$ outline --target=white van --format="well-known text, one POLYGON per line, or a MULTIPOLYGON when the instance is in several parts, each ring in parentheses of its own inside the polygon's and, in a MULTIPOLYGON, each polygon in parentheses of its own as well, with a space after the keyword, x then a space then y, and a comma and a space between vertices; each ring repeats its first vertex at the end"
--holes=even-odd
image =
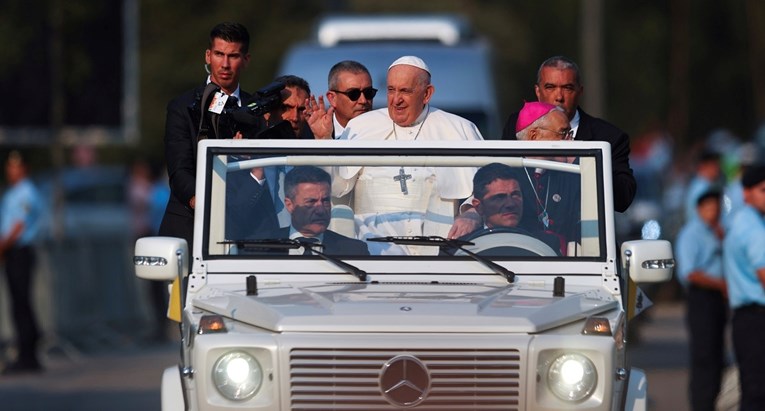
POLYGON ((318 23, 312 39, 294 46, 287 51, 279 69, 279 75, 292 74, 306 79, 315 95, 325 94, 327 90, 327 77, 331 67, 341 60, 355 60, 365 65, 371 73, 374 87, 381 91, 374 100, 374 108, 386 107, 385 89, 387 69, 392 62, 403 55, 415 55, 423 59, 431 70, 435 93, 431 101, 433 106, 469 119, 477 125, 485 139, 499 139, 501 132, 501 122, 498 115, 491 65, 490 47, 487 42, 473 35, 464 19, 449 15, 429 15, 425 16, 333 16, 324 18, 318 23))

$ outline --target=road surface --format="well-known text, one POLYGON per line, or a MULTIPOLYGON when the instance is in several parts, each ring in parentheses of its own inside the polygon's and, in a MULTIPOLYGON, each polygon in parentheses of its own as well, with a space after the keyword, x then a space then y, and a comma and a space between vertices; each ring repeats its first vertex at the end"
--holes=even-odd
MULTIPOLYGON (((0 376, 0 395, 3 410, 14 411, 110 411, 160 410, 160 396, 159 389, 162 369, 177 362, 178 355, 178 345, 172 342, 166 344, 117 350, 73 358, 63 355, 51 355, 46 358, 46 371, 40 375, 5 377, 0 376)), ((687 336, 683 320, 684 306, 681 302, 663 302, 652 306, 646 319, 639 327, 638 340, 631 344, 628 353, 631 365, 647 371, 649 383, 649 411, 687 411, 687 366, 688 362, 687 336)))

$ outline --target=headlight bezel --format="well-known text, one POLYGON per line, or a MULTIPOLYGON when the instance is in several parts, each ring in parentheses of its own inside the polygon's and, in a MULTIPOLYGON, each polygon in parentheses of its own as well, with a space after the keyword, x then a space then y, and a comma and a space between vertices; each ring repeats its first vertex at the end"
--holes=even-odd
POLYGON ((560 351, 550 357, 543 365, 541 371, 548 390, 557 398, 567 403, 574 404, 585 401, 593 395, 597 389, 599 376, 597 367, 593 361, 584 353, 577 351, 560 351), (579 378, 575 378, 571 381, 565 381, 566 378, 574 378, 566 373, 570 370, 564 369, 567 367, 574 367, 579 378))
POLYGON ((263 366, 254 356, 247 352, 242 350, 232 350, 224 353, 217 358, 211 370, 211 380, 217 391, 220 395, 229 400, 239 402, 243 402, 252 398, 259 392, 263 385, 264 375, 263 366), (232 373, 240 373, 245 371, 246 375, 242 376, 232 375, 232 373), (247 369, 239 370, 231 367, 243 367, 246 365, 247 369))

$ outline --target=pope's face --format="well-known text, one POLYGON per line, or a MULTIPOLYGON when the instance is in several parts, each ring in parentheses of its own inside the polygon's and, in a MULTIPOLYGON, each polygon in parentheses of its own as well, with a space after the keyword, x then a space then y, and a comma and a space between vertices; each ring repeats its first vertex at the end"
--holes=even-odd
POLYGON ((486 186, 487 190, 486 194, 480 199, 474 199, 473 204, 478 214, 482 216, 487 227, 491 228, 502 227, 517 227, 523 216, 523 197, 519 183, 513 179, 496 179, 486 186))
POLYGON ((215 38, 210 48, 205 51, 205 61, 209 66, 211 81, 218 85, 228 94, 234 93, 239 83, 239 79, 241 72, 247 65, 249 61, 250 55, 241 50, 242 44, 237 42, 229 42, 219 38, 215 38))
POLYGON ((397 65, 389 69, 387 77, 387 99, 389 115, 395 124, 402 126, 411 126, 422 112, 425 106, 429 101, 434 90, 433 86, 423 81, 423 78, 427 78, 427 73, 421 69, 413 66, 403 65, 397 65))
POLYGON ((543 67, 540 73, 540 83, 535 85, 535 91, 538 101, 559 106, 563 108, 569 119, 573 119, 578 105, 580 96, 583 92, 583 87, 577 82, 574 70, 568 69, 560 69, 552 67, 543 67))
POLYGON ((326 231, 331 218, 330 186, 325 183, 301 183, 296 186, 294 198, 286 197, 284 202, 286 210, 291 214, 292 224, 293 227, 307 237, 315 237, 326 231))

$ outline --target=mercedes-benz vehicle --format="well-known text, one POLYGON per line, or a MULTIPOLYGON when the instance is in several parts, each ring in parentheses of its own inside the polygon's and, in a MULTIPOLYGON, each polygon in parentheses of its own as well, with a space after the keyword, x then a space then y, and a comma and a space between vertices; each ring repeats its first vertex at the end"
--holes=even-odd
POLYGON ((169 316, 180 322, 182 335, 180 363, 165 370, 162 380, 162 410, 172 410, 646 410, 646 374, 626 364, 626 335, 636 283, 666 281, 674 264, 670 243, 659 239, 625 242, 618 251, 614 233, 610 146, 604 142, 426 141, 202 140, 198 152, 194 245, 177 238, 149 237, 136 241, 134 263, 139 278, 174 282, 169 316), (456 238, 448 238, 455 216, 472 221, 456 238), (534 172, 560 180, 540 191, 533 182, 534 172))

